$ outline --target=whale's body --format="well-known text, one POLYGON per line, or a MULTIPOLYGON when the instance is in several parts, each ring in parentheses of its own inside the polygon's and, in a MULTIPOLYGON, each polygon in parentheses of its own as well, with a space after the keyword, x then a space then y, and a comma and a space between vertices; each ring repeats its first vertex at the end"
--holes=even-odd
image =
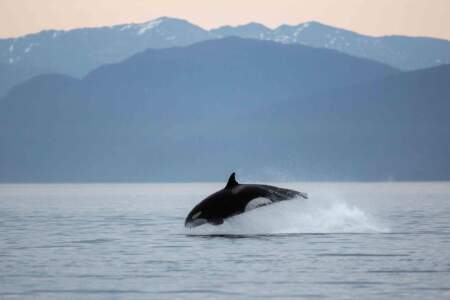
POLYGON ((207 223, 218 225, 223 223, 225 219, 259 207, 271 204, 276 202, 293 199, 298 197, 307 198, 306 194, 294 190, 286 189, 268 185, 250 184, 239 184, 235 179, 235 173, 232 173, 225 188, 209 196, 194 207, 187 216, 185 222, 185 227, 195 227, 207 223))

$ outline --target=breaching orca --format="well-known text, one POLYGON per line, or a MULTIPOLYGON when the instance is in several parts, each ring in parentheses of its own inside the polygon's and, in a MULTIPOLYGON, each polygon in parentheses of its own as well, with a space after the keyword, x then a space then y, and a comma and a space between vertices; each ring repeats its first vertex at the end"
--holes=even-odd
POLYGON ((235 173, 232 173, 225 188, 209 196, 194 207, 185 219, 185 227, 195 227, 207 223, 218 225, 222 224, 226 218, 243 213, 250 210, 277 202, 292 199, 297 197, 301 197, 307 199, 307 194, 300 192, 268 185, 248 184, 239 184, 235 178, 235 173))

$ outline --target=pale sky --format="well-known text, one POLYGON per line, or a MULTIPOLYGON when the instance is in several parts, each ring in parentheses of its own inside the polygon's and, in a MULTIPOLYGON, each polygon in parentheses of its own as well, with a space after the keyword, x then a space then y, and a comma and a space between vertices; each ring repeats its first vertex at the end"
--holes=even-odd
POLYGON ((262 23, 272 28, 284 23, 295 24, 313 20, 334 26, 374 36, 394 34, 437 37, 450 40, 450 0, 0 0, 0 38, 13 37, 46 29, 69 29, 83 27, 93 27, 127 23, 140 23, 162 16, 178 17, 208 29, 227 24, 232 25, 244 24, 252 21, 262 23))

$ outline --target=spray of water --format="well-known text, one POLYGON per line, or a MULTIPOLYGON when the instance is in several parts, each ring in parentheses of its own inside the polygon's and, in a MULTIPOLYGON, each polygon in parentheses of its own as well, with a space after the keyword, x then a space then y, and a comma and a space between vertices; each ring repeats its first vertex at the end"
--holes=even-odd
POLYGON ((388 229, 382 226, 371 216, 362 210, 341 200, 321 198, 323 199, 298 199, 281 202, 271 205, 259 208, 251 211, 228 219, 221 226, 215 226, 207 224, 193 229, 188 230, 188 234, 209 235, 240 235, 281 234, 324 233, 371 233, 388 232, 388 229))

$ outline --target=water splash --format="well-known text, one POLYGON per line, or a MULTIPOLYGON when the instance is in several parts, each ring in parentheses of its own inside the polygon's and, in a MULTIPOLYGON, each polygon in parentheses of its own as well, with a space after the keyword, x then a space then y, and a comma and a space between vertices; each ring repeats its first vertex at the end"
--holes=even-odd
POLYGON ((248 235, 320 233, 373 233, 390 232, 387 228, 381 226, 377 220, 359 208, 344 201, 327 199, 315 200, 294 199, 296 200, 287 201, 260 208, 228 219, 221 226, 215 226, 207 224, 193 229, 188 229, 188 234, 199 235, 248 235))

